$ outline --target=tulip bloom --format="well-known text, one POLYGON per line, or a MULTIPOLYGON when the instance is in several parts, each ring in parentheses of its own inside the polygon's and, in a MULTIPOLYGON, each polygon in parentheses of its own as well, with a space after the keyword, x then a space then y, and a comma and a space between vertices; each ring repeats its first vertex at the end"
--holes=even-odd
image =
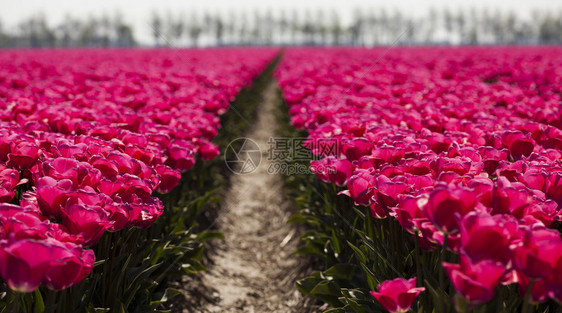
POLYGON ((475 195, 473 191, 464 187, 453 185, 445 185, 437 187, 434 191, 431 192, 426 206, 424 211, 431 222, 445 233, 452 233, 457 232, 459 228, 457 216, 463 216, 474 210, 476 203, 475 195))
POLYGON ((26 143, 25 141, 18 145, 14 152, 8 154, 7 156, 9 160, 8 163, 9 165, 22 170, 28 169, 32 167, 35 163, 39 155, 39 148, 36 144, 32 143, 26 143))
POLYGON ((7 202, 11 201, 15 195, 15 189, 20 182, 19 177, 20 176, 17 170, 6 168, 0 164, 0 203, 7 202))
POLYGON ((46 176, 38 179, 36 192, 38 205, 42 212, 47 216, 53 216, 60 217, 62 214, 62 207, 68 198, 73 186, 72 180, 64 179, 58 181, 50 177, 46 176))
POLYGON ((50 265, 52 254, 52 247, 43 240, 26 239, 22 239, 11 243, 0 241, 0 274, 9 287, 13 290, 21 292, 31 292, 38 288, 45 277, 50 265))
POLYGON ((181 174, 177 171, 167 166, 163 165, 159 165, 154 168, 160 176, 160 180, 157 187, 157 190, 162 193, 166 193, 170 191, 177 186, 181 178, 181 174))
POLYGON ((384 282, 378 286, 378 292, 372 290, 370 293, 385 309, 392 313, 402 313, 408 311, 417 297, 421 292, 425 291, 425 287, 416 287, 416 277, 408 280, 401 278, 396 278, 396 279, 384 282))
POLYGON ((460 223, 461 245, 463 252, 474 262, 478 262, 486 259, 492 260, 506 264, 509 262, 511 255, 510 244, 519 234, 517 221, 512 217, 508 215, 497 215, 493 216, 470 213, 464 217, 460 223))
POLYGON ((44 283, 47 287, 57 290, 62 290, 81 281, 91 272, 95 258, 92 250, 84 250, 74 244, 66 243, 52 244, 52 260, 50 261, 49 268, 45 274, 44 283))
POLYGON ((67 227, 71 234, 80 234, 84 237, 85 245, 92 246, 96 244, 106 230, 110 228, 112 224, 109 219, 108 214, 99 207, 95 206, 78 204, 68 204, 62 211, 63 214, 62 219, 63 225, 67 227))
POLYGON ((496 289, 499 285, 506 272, 505 266, 500 263, 488 260, 473 263, 465 256, 461 254, 460 264, 456 264, 444 263, 442 264, 455 288, 464 298, 473 303, 481 303, 486 302, 492 299, 496 289))
POLYGON ((341 192, 344 194, 348 195, 354 200, 356 204, 361 205, 369 205, 373 202, 372 198, 374 194, 373 191, 373 187, 375 183, 374 176, 370 171, 363 169, 356 169, 351 177, 347 180, 347 184, 348 190, 341 192))
POLYGON ((544 229, 532 230, 528 228, 523 228, 522 233, 521 240, 514 244, 513 255, 514 267, 528 277, 537 279, 541 279, 550 275, 558 261, 562 256, 562 240, 558 231, 544 229))

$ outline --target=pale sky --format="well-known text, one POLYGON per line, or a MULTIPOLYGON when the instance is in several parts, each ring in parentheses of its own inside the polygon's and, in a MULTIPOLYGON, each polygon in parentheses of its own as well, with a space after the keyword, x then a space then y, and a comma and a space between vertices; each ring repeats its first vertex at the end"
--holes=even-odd
POLYGON ((231 11, 270 11, 274 12, 280 9, 293 9, 301 11, 322 7, 328 12, 334 10, 339 13, 344 23, 351 18, 353 11, 359 8, 364 9, 371 9, 384 8, 390 11, 397 9, 405 15, 425 15, 432 7, 438 9, 447 7, 454 11, 461 9, 476 8, 487 8, 491 10, 512 11, 527 18, 533 10, 547 10, 551 12, 558 12, 562 10, 562 1, 558 0, 428 0, 397 0, 393 1, 371 0, 262 0, 205 0, 201 1, 183 0, 161 0, 157 1, 139 0, 0 0, 0 21, 5 29, 13 28, 20 20, 43 11, 50 25, 58 24, 68 14, 76 18, 86 18, 90 16, 98 16, 105 12, 111 14, 117 10, 123 14, 125 20, 134 27, 136 37, 141 41, 150 41, 150 27, 148 23, 152 11, 156 10, 162 14, 169 12, 173 14, 185 14, 189 16, 190 12, 194 10, 200 13, 218 11, 227 14, 231 11))

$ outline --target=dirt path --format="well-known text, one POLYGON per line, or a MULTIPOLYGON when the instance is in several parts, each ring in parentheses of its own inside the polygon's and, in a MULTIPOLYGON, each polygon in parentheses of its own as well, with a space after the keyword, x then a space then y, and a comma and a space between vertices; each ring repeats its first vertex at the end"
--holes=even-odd
POLYGON ((201 295, 204 299, 193 312, 254 312, 258 313, 309 312, 306 302, 294 286, 295 279, 302 276, 303 261, 301 257, 291 254, 297 247, 299 234, 295 226, 286 223, 291 214, 290 203, 283 196, 283 182, 281 176, 268 174, 267 170, 271 163, 268 159, 268 139, 274 136, 276 118, 274 114, 277 103, 277 86, 273 81, 266 89, 257 113, 257 120, 247 136, 258 144, 262 152, 261 163, 256 170, 248 174, 231 176, 231 186, 226 196, 218 222, 218 230, 224 234, 225 239, 219 242, 210 253, 210 258, 214 264, 210 265, 208 271, 202 273, 199 283, 212 289, 211 294, 201 295))

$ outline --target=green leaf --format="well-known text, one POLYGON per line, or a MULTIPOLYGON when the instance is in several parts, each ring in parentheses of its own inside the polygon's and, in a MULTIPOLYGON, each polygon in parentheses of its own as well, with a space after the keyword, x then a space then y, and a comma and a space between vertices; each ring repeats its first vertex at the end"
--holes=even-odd
POLYGON ((161 299, 153 301, 150 302, 150 307, 154 309, 159 305, 164 303, 178 295, 182 293, 178 290, 171 288, 167 288, 164 293, 161 299))
POLYGON ((323 279, 319 277, 320 272, 316 272, 314 273, 313 273, 308 277, 304 279, 297 281, 296 285, 300 292, 306 295, 311 295, 311 292, 314 287, 323 279))
POLYGON ((449 312, 450 305, 450 301, 449 296, 444 292, 446 291, 436 290, 426 279, 424 284, 426 288, 430 293, 432 297, 434 305, 435 311, 438 312, 449 312))
POLYGON ((158 263, 158 264, 153 265, 144 269, 140 272, 135 275, 128 287, 128 289, 131 289, 135 287, 135 285, 139 284, 143 281, 142 280, 146 278, 159 267, 163 264, 162 263, 158 263))
POLYGON ((314 296, 327 295, 338 295, 340 294, 340 290, 339 288, 334 282, 330 281, 321 281, 312 289, 310 293, 314 296))
POLYGON ((328 269, 329 270, 324 271, 325 276, 331 276, 338 279, 345 280, 352 280, 353 277, 356 269, 356 266, 352 264, 341 263, 333 266, 328 269))
POLYGON ((366 275, 368 285, 371 290, 375 290, 376 287, 379 283, 377 279, 375 274, 368 268, 368 266, 362 263, 360 265, 364 271, 366 275))
POLYGON ((348 299, 348 306, 352 308, 355 313, 366 313, 365 309, 362 308, 361 305, 358 304, 355 299, 348 299))
POLYGON ((356 312, 378 312, 382 310, 380 306, 368 292, 360 289, 350 289, 342 288, 341 291, 345 299, 348 304, 349 308, 351 308, 356 312))
POLYGON ((181 294, 181 291, 178 290, 173 288, 167 288, 163 297, 162 300, 167 301, 181 294))
POLYGON ((341 247, 338 236, 337 237, 335 229, 332 229, 331 232, 332 236, 331 240, 333 249, 335 253, 335 257, 338 258, 341 253, 341 247))
POLYGON ((121 301, 117 300, 116 301, 116 307, 110 312, 121 313, 127 313, 127 312, 124 305, 121 301))
POLYGON ((347 241, 348 245, 352 248, 356 255, 359 259, 361 263, 367 263, 368 261, 368 260, 364 253, 358 248, 351 243, 352 242, 347 241))
POLYGON ((189 274, 194 274, 200 271, 201 271, 205 270, 204 266, 199 263, 199 262, 194 261, 191 263, 186 263, 181 265, 181 268, 184 273, 189 274))
POLYGON ((347 312, 343 309, 339 308, 332 308, 334 309, 330 309, 326 311, 323 312, 325 313, 345 313, 347 312))
POLYGON ((34 313, 41 313, 45 311, 45 307, 44 303, 43 298, 39 289, 36 289, 34 293, 34 313))
POLYGON ((204 242, 215 239, 220 239, 224 238, 224 234, 220 233, 222 232, 214 231, 206 231, 199 234, 199 239, 204 242))

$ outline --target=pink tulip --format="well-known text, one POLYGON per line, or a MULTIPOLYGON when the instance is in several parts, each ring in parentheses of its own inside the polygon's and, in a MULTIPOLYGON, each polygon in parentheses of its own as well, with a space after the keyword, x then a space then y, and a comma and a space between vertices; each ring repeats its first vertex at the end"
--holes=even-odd
POLYGON ((559 207, 562 206, 562 172, 558 171, 556 172, 552 172, 548 174, 547 181, 546 195, 551 199, 557 203, 559 207))
POLYGON ((13 290, 21 292, 31 292, 39 287, 48 271, 52 257, 52 247, 43 240, 25 239, 21 239, 14 242, 0 241, 0 274, 8 286, 13 290))
POLYGON ((351 175, 353 171, 353 166, 349 160, 345 159, 337 160, 333 159, 328 166, 327 171, 328 180, 333 183, 339 186, 343 186, 351 175))
POLYGON ((506 272, 505 266, 503 264, 488 260, 484 260, 479 262, 472 262, 465 256, 461 254, 460 264, 456 264, 444 263, 442 264, 455 288, 464 298, 473 303, 481 303, 486 302, 492 299, 497 288, 506 272))
POLYGON ((12 150, 14 152, 7 154, 8 160, 8 164, 13 167, 22 170, 28 169, 34 165, 39 155, 39 149, 37 145, 33 143, 26 142, 22 142, 16 148, 12 150))
POLYGON ((559 233, 553 230, 541 229, 533 230, 523 227, 520 241, 514 244, 513 251, 513 262, 515 268, 528 277, 539 279, 547 277, 552 273, 553 269, 558 261, 562 256, 562 240, 559 233))
POLYGON ((15 195, 15 191, 16 187, 20 184, 20 176, 17 170, 6 168, 0 164, 0 203, 4 202, 8 202, 12 200, 15 195))
POLYGON ((133 195, 143 200, 143 201, 147 201, 152 193, 152 186, 150 186, 150 182, 133 175, 126 174, 122 176, 123 186, 123 191, 119 192, 119 196, 126 202, 133 202, 132 199, 133 195))
POLYGON ((85 246, 92 246, 96 244, 106 230, 110 228, 112 224, 109 220, 107 213, 103 211, 100 207, 96 206, 76 204, 68 204, 62 211, 62 222, 65 227, 67 227, 71 234, 79 234, 83 236, 85 241, 85 246))
POLYGON ((199 153, 201 156, 203 160, 210 160, 216 157, 220 154, 219 148, 210 142, 205 140, 200 139, 196 141, 196 142, 199 148, 199 153))
POLYGON ((399 148, 385 145, 379 147, 373 148, 371 154, 374 160, 374 166, 377 167, 384 163, 393 164, 404 157, 404 149, 399 148))
POLYGON ((74 185, 78 185, 78 167, 79 163, 77 160, 68 158, 54 158, 56 159, 45 160, 42 165, 42 169, 44 174, 58 180, 67 179, 73 182, 74 185))
POLYGON ((475 196, 472 190, 460 186, 452 185, 441 185, 436 187, 434 191, 431 192, 426 206, 425 206, 423 211, 434 224, 445 233, 455 233, 459 228, 457 216, 461 217, 473 211, 476 205, 476 201, 475 196))
POLYGON ((534 146, 534 142, 532 139, 520 132, 514 131, 508 131, 503 134, 503 139, 504 143, 507 147, 512 155, 517 158, 524 156, 529 156, 533 152, 534 146))
POLYGON ((511 243, 519 234, 517 221, 512 217, 508 215, 498 215, 492 216, 480 214, 474 212, 467 215, 459 222, 460 230, 462 252, 473 262, 479 262, 483 260, 490 260, 507 264, 511 258, 511 243))
POLYGON ((3 227, 0 231, 0 238, 22 239, 27 238, 31 238, 40 240, 46 238, 46 234, 50 228, 48 222, 44 221, 33 212, 22 209, 21 211, 16 213, 8 212, 14 214, 11 216, 4 216, 0 217, 0 223, 3 227))
POLYGON ((105 179, 101 179, 99 184, 97 188, 98 191, 106 195, 111 197, 124 191, 125 185, 126 184, 122 181, 125 180, 121 177, 115 177, 115 179, 113 180, 105 179))
POLYGON ((343 152, 346 156, 348 160, 353 161, 358 160, 362 156, 370 154, 372 145, 370 141, 365 138, 356 138, 349 141, 343 145, 343 152))
POLYGON ((147 228, 151 226, 155 222, 158 217, 162 215, 164 210, 164 206, 161 201, 157 198, 150 198, 148 202, 144 204, 137 206, 141 209, 140 214, 134 225, 141 228, 147 228))
POLYGON ((356 169, 351 177, 347 181, 347 185, 348 189, 342 193, 347 195, 354 199, 355 203, 359 205, 368 205, 372 203, 373 192, 374 176, 370 171, 362 169, 356 169))
POLYGON ((401 278, 396 278, 396 279, 384 282, 378 286, 378 292, 372 290, 370 293, 385 309, 392 313, 399 312, 401 313, 409 311, 410 308, 419 294, 426 289, 423 287, 416 287, 416 277, 408 280, 401 278))
POLYGON ((176 144, 173 144, 168 148, 170 157, 167 162, 170 167, 178 170, 183 171, 190 169, 195 163, 195 158, 193 154, 192 150, 188 149, 176 144))
POLYGON ((69 196, 69 194, 72 189, 73 185, 72 181, 65 179, 59 181, 47 176, 46 177, 42 177, 37 180, 37 187, 36 192, 38 205, 42 212, 47 216, 51 216, 60 217, 62 214, 61 210, 69 196))
POLYGON ((427 202, 427 197, 421 196, 416 197, 409 195, 402 195, 398 197, 399 201, 399 206, 392 209, 396 213, 396 218, 404 229, 412 233, 414 232, 415 228, 414 219, 420 219, 424 217, 421 211, 420 207, 425 205, 427 202))
POLYGON ((181 175, 178 171, 174 170, 167 166, 163 165, 159 165, 154 168, 160 176, 160 180, 157 187, 157 190, 162 193, 166 193, 170 191, 175 188, 181 179, 181 175))
POLYGON ((83 280, 90 272, 93 267, 94 258, 92 250, 85 250, 73 244, 67 243, 56 243, 55 241, 51 241, 52 253, 51 260, 43 282, 48 288, 56 290, 62 290, 83 280))
POLYGON ((386 208, 395 207, 398 203, 398 196, 401 194, 405 194, 409 192, 410 186, 406 182, 402 181, 396 179, 392 180, 382 174, 376 178, 376 198, 377 202, 381 207, 386 208))
POLYGON ((95 159, 90 159, 90 161, 93 167, 99 170, 103 176, 104 177, 109 179, 113 178, 119 174, 119 168, 117 163, 113 161, 107 159, 102 156, 94 156, 95 159))
POLYGON ((339 186, 343 186, 346 182, 348 178, 352 175, 353 171, 353 166, 349 160, 345 159, 340 160, 333 157, 322 158, 319 162, 315 160, 311 161, 311 171, 317 175, 321 179, 327 182, 331 182, 339 186))

